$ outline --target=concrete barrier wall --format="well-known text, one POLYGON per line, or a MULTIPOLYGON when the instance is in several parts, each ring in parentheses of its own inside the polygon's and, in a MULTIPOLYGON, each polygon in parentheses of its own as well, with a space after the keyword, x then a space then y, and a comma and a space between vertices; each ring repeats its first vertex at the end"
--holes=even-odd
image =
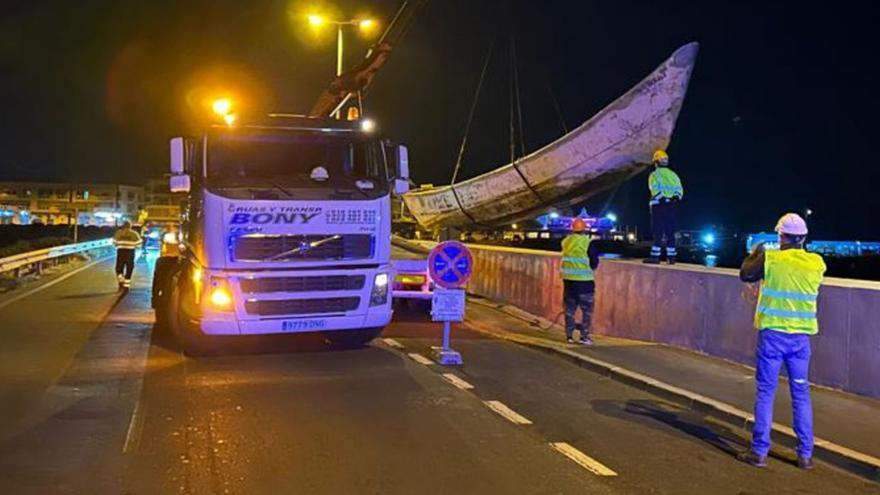
MULTIPOLYGON (((593 330, 598 334, 669 344, 752 365, 757 334, 752 324, 758 289, 755 285, 741 283, 736 270, 698 267, 690 265, 651 266, 632 261, 603 260, 597 274, 597 294, 593 330)), ((827 279, 821 289, 819 299, 820 333, 814 340, 811 376, 813 382, 880 399, 880 283, 840 279, 827 279)), ((562 285, 559 275, 560 255, 556 253, 489 246, 471 246, 475 261, 474 274, 468 286, 470 292, 510 304, 553 321, 562 311, 562 285)))

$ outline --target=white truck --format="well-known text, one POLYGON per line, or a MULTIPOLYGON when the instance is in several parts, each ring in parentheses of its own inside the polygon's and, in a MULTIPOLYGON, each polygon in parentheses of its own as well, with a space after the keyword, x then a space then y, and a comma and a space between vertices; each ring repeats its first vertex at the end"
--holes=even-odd
POLYGON ((188 193, 181 214, 179 249, 162 251, 172 254, 159 258, 154 278, 154 304, 158 321, 176 333, 186 351, 192 352, 228 336, 313 332, 321 332, 330 343, 355 347, 374 339, 391 320, 391 193, 403 194, 408 188, 407 148, 381 140, 361 128, 358 122, 307 118, 277 117, 244 124, 210 126, 202 135, 192 139, 171 139, 171 191, 188 193))

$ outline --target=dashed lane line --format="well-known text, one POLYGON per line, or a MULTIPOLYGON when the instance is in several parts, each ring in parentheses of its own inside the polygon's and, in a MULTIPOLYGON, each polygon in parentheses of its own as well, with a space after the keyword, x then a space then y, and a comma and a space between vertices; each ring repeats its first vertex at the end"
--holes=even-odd
POLYGON ((430 365, 434 364, 434 362, 418 353, 409 353, 408 356, 412 359, 420 364, 425 365, 430 365))
POLYGON ((595 459, 589 456, 573 446, 565 442, 551 442, 550 446, 570 459, 578 464, 585 469, 599 476, 617 476, 616 472, 601 463, 595 459))
POLYGON ((488 407, 503 417, 515 424, 520 425, 531 425, 532 421, 509 408, 508 406, 501 402, 496 400, 483 401, 488 407))
POLYGON ((396 340, 392 338, 383 338, 382 341, 387 345, 393 348, 398 349, 404 349, 404 346, 396 340))
POLYGON ((451 373, 443 373, 442 376, 443 378, 455 386, 463 390, 470 390, 474 389, 474 386, 468 382, 451 373))

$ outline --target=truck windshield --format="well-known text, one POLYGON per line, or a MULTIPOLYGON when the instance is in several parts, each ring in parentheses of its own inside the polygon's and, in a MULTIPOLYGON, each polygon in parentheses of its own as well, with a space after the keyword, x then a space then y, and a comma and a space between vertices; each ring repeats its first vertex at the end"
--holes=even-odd
POLYGON ((317 186, 323 182, 310 181, 309 176, 316 167, 323 167, 330 178, 324 183, 335 184, 360 179, 368 179, 382 183, 386 181, 384 163, 379 142, 361 139, 356 136, 344 136, 314 132, 303 133, 275 130, 238 130, 216 134, 208 138, 207 177, 213 183, 240 182, 250 182, 268 179, 288 178, 294 180, 296 186, 317 186))

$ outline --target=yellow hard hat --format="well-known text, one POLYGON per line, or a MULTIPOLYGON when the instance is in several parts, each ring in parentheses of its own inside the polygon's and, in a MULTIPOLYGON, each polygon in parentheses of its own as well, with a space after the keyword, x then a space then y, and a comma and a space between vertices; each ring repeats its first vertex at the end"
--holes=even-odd
POLYGON ((669 157, 665 150, 661 149, 658 149, 654 152, 653 157, 653 161, 655 162, 659 161, 663 159, 669 159, 669 157))
POLYGON ((573 220, 571 224, 571 230, 574 232, 582 232, 586 231, 586 223, 583 219, 578 217, 573 220))

